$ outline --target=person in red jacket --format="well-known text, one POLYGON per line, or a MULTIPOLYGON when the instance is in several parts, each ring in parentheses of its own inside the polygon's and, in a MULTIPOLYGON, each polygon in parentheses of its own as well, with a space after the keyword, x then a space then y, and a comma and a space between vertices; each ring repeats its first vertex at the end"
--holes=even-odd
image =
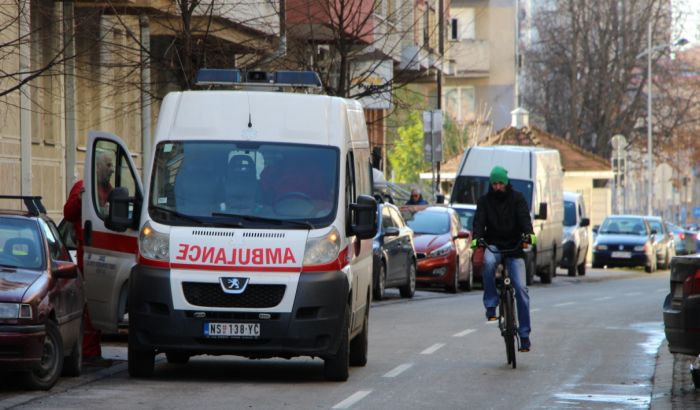
MULTIPOLYGON (((72 223, 74 227, 77 246, 77 264, 80 271, 84 278, 83 262, 84 244, 82 221, 81 219, 82 213, 82 195, 84 191, 84 185, 82 179, 75 183, 71 189, 63 210, 65 220, 72 223)), ((106 365, 111 362, 103 359, 100 344, 101 332, 93 327, 87 307, 84 311, 83 324, 84 322, 83 355, 85 364, 106 365)))

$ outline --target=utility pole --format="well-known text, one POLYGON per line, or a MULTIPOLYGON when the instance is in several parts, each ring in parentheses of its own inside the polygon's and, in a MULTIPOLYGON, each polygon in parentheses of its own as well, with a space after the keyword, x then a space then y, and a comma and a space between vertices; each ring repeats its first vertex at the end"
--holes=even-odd
MULTIPOLYGON (((445 66, 444 45, 445 21, 444 4, 444 0, 438 0, 438 29, 439 33, 438 42, 438 49, 440 60, 442 63, 437 73, 437 110, 442 110, 442 93, 443 71, 445 66)), ((440 192, 440 160, 434 162, 435 165, 433 167, 436 171, 434 179, 435 183, 434 190, 435 198, 440 192)))

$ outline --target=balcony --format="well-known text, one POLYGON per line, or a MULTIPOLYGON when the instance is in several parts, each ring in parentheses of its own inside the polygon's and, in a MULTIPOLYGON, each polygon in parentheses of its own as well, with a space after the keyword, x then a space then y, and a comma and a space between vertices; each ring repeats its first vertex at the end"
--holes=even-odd
POLYGON ((448 43, 448 47, 447 54, 450 58, 451 66, 449 70, 449 75, 459 78, 480 77, 488 76, 490 69, 490 49, 488 40, 462 40, 460 41, 453 41, 448 43))
POLYGON ((426 49, 414 44, 412 45, 407 45, 402 48, 401 59, 399 66, 399 70, 420 72, 421 71, 426 71, 430 65, 430 53, 426 49))

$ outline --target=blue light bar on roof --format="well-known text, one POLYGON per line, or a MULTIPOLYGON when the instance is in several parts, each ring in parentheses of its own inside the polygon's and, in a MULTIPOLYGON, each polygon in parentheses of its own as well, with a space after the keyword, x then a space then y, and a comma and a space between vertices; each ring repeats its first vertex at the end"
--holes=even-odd
POLYGON ((293 86, 308 86, 321 87, 321 81, 317 73, 313 71, 277 71, 275 74, 275 83, 282 84, 287 84, 293 86))
POLYGON ((260 86, 321 88, 322 84, 320 78, 316 72, 312 71, 278 71, 274 72, 256 71, 242 71, 238 69, 205 69, 199 69, 196 78, 196 84, 201 85, 260 86))
POLYGON ((206 68, 198 70, 195 81, 197 85, 217 85, 236 84, 241 82, 241 71, 237 69, 208 69, 206 68))

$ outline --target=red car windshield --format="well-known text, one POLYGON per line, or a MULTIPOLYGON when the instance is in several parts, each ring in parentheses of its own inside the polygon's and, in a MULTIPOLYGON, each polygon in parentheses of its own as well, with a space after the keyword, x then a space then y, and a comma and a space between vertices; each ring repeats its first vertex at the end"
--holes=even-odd
POLYGON ((407 221, 410 228, 417 234, 424 234, 441 235, 449 232, 450 228, 449 217, 447 213, 439 212, 418 212, 414 214, 413 219, 407 221))
POLYGON ((0 266, 28 269, 43 269, 43 253, 37 225, 34 221, 27 219, 0 217, 0 266))

